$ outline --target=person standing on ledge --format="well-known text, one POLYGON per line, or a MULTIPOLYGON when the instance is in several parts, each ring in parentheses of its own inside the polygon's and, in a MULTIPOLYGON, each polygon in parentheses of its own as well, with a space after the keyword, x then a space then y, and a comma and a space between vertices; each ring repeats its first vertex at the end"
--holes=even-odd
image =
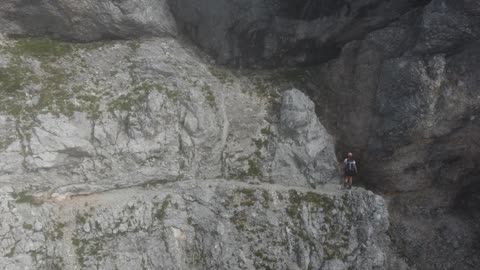
POLYGON ((357 169, 356 162, 353 158, 353 154, 352 153, 348 153, 347 157, 344 161, 344 166, 345 178, 344 187, 350 189, 351 189, 352 185, 352 177, 356 175, 358 171, 357 169))

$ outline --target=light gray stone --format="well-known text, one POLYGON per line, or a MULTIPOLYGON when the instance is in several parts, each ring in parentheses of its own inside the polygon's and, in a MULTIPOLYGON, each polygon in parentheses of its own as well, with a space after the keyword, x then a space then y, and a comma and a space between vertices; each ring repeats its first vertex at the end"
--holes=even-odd
POLYGON ((314 185, 330 182, 338 182, 338 176, 339 174, 336 161, 333 138, 329 135, 316 116, 314 103, 308 97, 298 90, 295 89, 284 92, 282 98, 282 103, 280 111, 279 136, 272 165, 272 178, 274 182, 289 185, 316 186, 314 185))
POLYGON ((56 37, 86 41, 104 39, 127 38, 152 35, 176 35, 176 25, 167 5, 164 0, 116 1, 85 1, 63 0, 31 1, 9 0, 0 2, 0 21, 2 25, 0 32, 4 35, 32 35, 37 36, 52 35, 56 37))
POLYGON ((345 192, 328 185, 322 190, 316 190, 272 184, 253 185, 223 180, 210 180, 202 182, 186 181, 163 185, 150 189, 135 187, 75 197, 61 202, 43 201, 42 206, 19 203, 8 193, 0 192, 0 203, 15 205, 20 211, 14 212, 7 207, 1 209, 2 219, 10 224, 2 227, 3 240, 0 250, 5 255, 0 260, 3 269, 14 265, 20 269, 70 269, 83 268, 114 269, 203 269, 208 268, 235 269, 267 267, 278 269, 301 269, 312 268, 335 269, 350 267, 361 269, 375 269, 384 268, 387 245, 388 214, 383 199, 362 189, 345 192), (34 226, 19 213, 28 212, 37 219, 34 226), (380 220, 374 218, 376 212, 381 214, 380 220), (280 198, 273 202, 273 194, 280 198), (356 258, 349 261, 343 258, 356 258))

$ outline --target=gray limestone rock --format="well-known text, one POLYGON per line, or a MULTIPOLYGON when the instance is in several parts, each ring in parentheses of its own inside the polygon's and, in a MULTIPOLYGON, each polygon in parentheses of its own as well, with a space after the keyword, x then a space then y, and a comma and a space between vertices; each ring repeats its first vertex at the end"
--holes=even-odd
MULTIPOLYGON (((139 265, 159 269, 160 262, 151 260, 157 254, 163 254, 159 261, 185 269, 184 255, 204 268, 223 268, 224 260, 231 259, 247 268, 276 266, 271 258, 285 258, 281 265, 293 269, 313 267, 328 269, 352 267, 360 269, 450 269, 454 268, 473 269, 479 264, 478 245, 473 239, 478 235, 479 153, 479 69, 480 6, 476 0, 388 1, 293 1, 285 0, 247 1, 205 0, 139 1, 3 0, 0 6, 0 182, 15 189, 17 197, 3 200, 5 221, 2 225, 4 259, 0 265, 6 269, 19 269, 23 266, 41 269, 69 266, 112 268, 115 264, 132 269, 139 265), (14 206, 13 202, 37 201, 47 196, 59 201, 75 196, 140 185, 148 187, 165 182, 219 178, 255 183, 268 182, 293 186, 313 186, 336 179, 332 137, 336 139, 336 152, 354 151, 360 167, 360 181, 390 195, 391 234, 395 245, 407 257, 411 267, 378 247, 387 249, 392 243, 370 246, 371 240, 362 232, 354 258, 330 256, 323 246, 310 245, 307 238, 289 243, 288 250, 265 255, 252 249, 227 257, 219 243, 228 243, 219 234, 227 229, 222 210, 210 202, 222 194, 204 187, 198 190, 205 196, 195 207, 202 213, 196 220, 202 230, 195 235, 195 251, 186 251, 178 239, 192 239, 192 232, 180 225, 168 227, 167 232, 148 237, 147 227, 154 223, 151 215, 130 233, 132 221, 110 206, 105 208, 108 217, 101 221, 108 233, 99 233, 95 222, 85 222, 61 233, 53 219, 64 216, 71 222, 72 213, 59 213, 51 203, 38 208, 14 206), (265 66, 322 64, 306 71, 300 89, 305 90, 316 106, 298 91, 285 92, 282 106, 277 110, 283 90, 293 89, 291 79, 277 70, 246 73, 209 64, 212 60, 172 38, 110 42, 106 40, 156 36, 175 36, 183 32, 219 62, 243 66, 265 66), (100 41, 92 44, 73 44, 43 39, 9 39, 16 36, 46 36, 73 41, 100 41), (80 236, 69 245, 57 239, 60 235, 76 232, 80 236), (131 242, 144 242, 154 253, 132 248, 131 242), (94 239, 99 235, 125 237, 101 242, 94 239), (105 256, 103 246, 107 250, 118 250, 118 254, 105 256), (39 197, 24 196, 21 190, 29 190, 39 197), (203 220, 218 220, 213 229, 203 220), (204 263, 199 257, 218 258, 204 263), (178 250, 172 257, 166 250, 178 250), (315 108, 322 125, 312 112, 315 108)), ((272 239, 271 235, 293 235, 289 222, 267 212, 268 222, 279 225, 260 239, 272 239)), ((315 220, 326 219, 302 204, 302 227, 317 240, 323 234, 310 228, 315 220)), ((248 221, 260 214, 237 209, 236 216, 248 221)), ((156 206, 140 202, 148 212, 156 206)), ((252 228, 267 221, 253 219, 252 228)), ((126 207, 131 208, 138 203, 132 200, 126 207)), ((251 202, 238 201, 242 208, 251 202)), ((194 202, 200 197, 187 195, 194 202)), ((79 223, 90 218, 79 216, 79 223)))
POLYGON ((329 131, 338 138, 338 152, 354 151, 360 163, 360 176, 368 185, 387 192, 396 192, 395 200, 390 209, 392 213, 393 234, 402 250, 421 269, 448 269, 454 265, 459 268, 474 269, 477 263, 478 249, 469 239, 479 233, 476 219, 479 207, 473 206, 478 189, 479 145, 475 138, 479 138, 478 111, 478 59, 480 55, 478 48, 478 11, 472 1, 433 1, 424 8, 405 15, 398 21, 381 30, 370 33, 364 40, 353 42, 345 46, 339 58, 309 72, 313 86, 309 92, 317 105, 319 117, 329 131), (416 219, 425 220, 424 233, 418 234, 416 219), (454 236, 458 230, 463 247, 453 248, 450 243, 460 241, 454 236), (433 228, 442 223, 442 233, 425 233, 433 228), (430 250, 419 254, 417 250, 430 250))
POLYGON ((0 82, 5 92, 0 109, 2 133, 0 160, 0 177, 3 181, 22 186, 47 186, 52 189, 63 187, 74 190, 80 185, 88 184, 100 190, 154 182, 166 182, 193 179, 229 178, 244 181, 254 180, 279 182, 296 186, 314 185, 328 182, 337 175, 332 139, 324 129, 315 114, 313 102, 298 90, 287 91, 283 96, 284 103, 278 115, 273 106, 281 100, 277 93, 279 85, 266 80, 280 71, 253 75, 232 72, 226 69, 208 64, 187 47, 170 38, 135 41, 98 43, 89 45, 65 43, 46 39, 24 38, 15 40, 7 40, 2 47, 2 72, 7 75, 0 82))
POLYGON ((202 181, 187 181, 145 189, 138 187, 80 196, 54 202, 46 198, 36 198, 24 193, 13 193, 4 186, 0 194, 2 219, 0 230, 3 236, 0 264, 2 269, 204 269, 255 269, 262 268, 285 269, 298 269, 319 268, 331 270, 343 267, 361 269, 385 269, 388 259, 388 213, 382 198, 364 190, 341 191, 332 185, 323 186, 321 190, 291 188, 279 185, 252 185, 222 180, 202 181))
MULTIPOLYGON (((27 186, 31 184, 40 186, 46 183, 52 188, 87 182, 107 188, 132 185, 152 181, 174 181, 184 179, 210 179, 222 176, 227 144, 237 145, 228 139, 248 126, 247 136, 249 141, 262 128, 268 101, 250 93, 241 93, 234 98, 224 97, 243 85, 242 77, 237 78, 232 75, 232 82, 226 85, 219 79, 220 74, 212 75, 213 69, 207 64, 194 58, 192 53, 170 38, 139 41, 99 43, 91 45, 71 44, 41 39, 27 39, 6 42, 1 49, 2 60, 0 69, 5 76, 0 78, 0 86, 3 90, 0 121, 2 132, 0 159, 1 177, 5 181, 27 186), (255 109, 254 115, 229 114, 243 105, 248 104, 255 109), (31 179, 26 181, 19 181, 15 179, 31 179)), ((246 155, 255 148, 239 152, 246 155)))
POLYGON ((275 183, 279 183, 287 185, 295 185, 314 186, 317 184, 338 181, 339 174, 335 155, 333 139, 321 124, 316 116, 314 103, 308 97, 298 90, 295 89, 283 92, 282 103, 280 111, 279 136, 272 165, 272 178, 275 183))
POLYGON ((102 1, 90 0, 86 1, 62 0, 29 1, 21 0, 9 0, 0 2, 0 22, 2 26, 0 32, 5 35, 28 35, 41 36, 48 35, 59 38, 83 41, 89 41, 103 39, 111 39, 128 38, 144 36, 163 36, 176 34, 176 25, 165 0, 118 1, 114 0, 102 1))

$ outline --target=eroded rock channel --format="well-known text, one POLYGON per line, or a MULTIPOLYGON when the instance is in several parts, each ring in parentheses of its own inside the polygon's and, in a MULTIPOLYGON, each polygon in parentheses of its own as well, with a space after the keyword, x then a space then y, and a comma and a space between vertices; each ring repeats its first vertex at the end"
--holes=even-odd
POLYGON ((478 1, 433 0, 429 1, 286 1, 193 1, 89 1, 54 0, 38 1, 7 0, 0 4, 0 152, 2 269, 476 269, 480 259, 479 232, 480 105, 479 86, 480 5, 478 1), (356 182, 379 194, 357 187, 349 191, 339 190, 340 174, 337 161, 346 150, 354 150, 362 172, 356 182))

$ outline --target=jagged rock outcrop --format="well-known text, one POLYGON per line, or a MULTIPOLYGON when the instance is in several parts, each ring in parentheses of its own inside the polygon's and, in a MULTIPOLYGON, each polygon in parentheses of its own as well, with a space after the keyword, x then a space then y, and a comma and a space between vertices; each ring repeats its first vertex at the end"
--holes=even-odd
POLYGON ((319 121, 315 113, 315 105, 309 98, 298 90, 294 89, 283 93, 281 109, 280 108, 279 136, 272 165, 272 177, 276 183, 281 183, 285 185, 297 185, 301 184, 315 187, 315 185, 330 182, 334 179, 338 179, 338 170, 334 150, 334 141, 319 121))
POLYGON ((188 181, 146 188, 137 187, 78 197, 56 202, 42 200, 23 193, 17 194, 3 186, 0 197, 2 221, 0 229, 2 236, 0 267, 4 269, 109 269, 129 270, 140 269, 345 269, 384 269, 387 264, 394 263, 388 255, 389 243, 386 233, 388 226, 388 215, 383 198, 361 189, 340 193, 336 186, 324 187, 323 191, 266 184, 260 186, 228 181, 216 180, 211 181, 188 181))

